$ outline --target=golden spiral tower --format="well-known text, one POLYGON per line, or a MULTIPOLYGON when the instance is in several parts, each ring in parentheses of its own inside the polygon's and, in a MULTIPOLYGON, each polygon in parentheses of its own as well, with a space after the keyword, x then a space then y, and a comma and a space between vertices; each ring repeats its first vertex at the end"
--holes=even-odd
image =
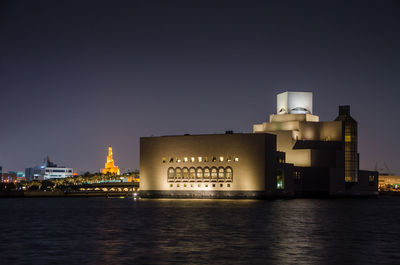
POLYGON ((103 170, 102 168, 102 173, 105 174, 109 173, 113 174, 120 175, 120 170, 117 165, 116 167, 115 165, 113 157, 113 154, 111 144, 108 148, 108 153, 107 160, 105 164, 105 168, 103 170))

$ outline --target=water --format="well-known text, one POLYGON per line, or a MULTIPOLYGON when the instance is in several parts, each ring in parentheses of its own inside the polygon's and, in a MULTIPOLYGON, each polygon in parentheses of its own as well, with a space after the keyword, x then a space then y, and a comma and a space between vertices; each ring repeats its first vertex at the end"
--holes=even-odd
POLYGON ((382 197, 377 199, 338 199, 334 200, 302 199, 262 201, 252 200, 145 200, 93 198, 20 198, 0 200, 0 264, 7 264, 379 264, 400 264, 400 197, 382 197))

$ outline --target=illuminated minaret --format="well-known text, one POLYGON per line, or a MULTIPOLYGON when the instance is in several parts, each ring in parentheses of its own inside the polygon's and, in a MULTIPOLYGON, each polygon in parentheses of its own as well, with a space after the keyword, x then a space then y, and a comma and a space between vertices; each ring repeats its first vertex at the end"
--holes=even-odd
POLYGON ((113 174, 120 175, 120 171, 118 167, 119 166, 115 166, 113 156, 111 144, 108 148, 108 153, 107 160, 105 164, 105 168, 103 170, 102 168, 102 173, 105 174, 109 173, 113 174))

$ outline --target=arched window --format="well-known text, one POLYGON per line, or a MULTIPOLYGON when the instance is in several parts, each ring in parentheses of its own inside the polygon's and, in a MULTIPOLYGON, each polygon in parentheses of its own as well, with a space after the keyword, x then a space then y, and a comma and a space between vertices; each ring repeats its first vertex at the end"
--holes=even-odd
POLYGON ((216 181, 218 176, 217 170, 218 169, 214 167, 212 168, 211 169, 211 179, 212 181, 216 181))
POLYGON ((207 166, 204 170, 204 177, 202 177, 206 180, 209 180, 210 178, 210 170, 207 166))
POLYGON ((194 167, 191 167, 189 170, 189 179, 192 181, 194 181, 196 176, 196 171, 194 167))
POLYGON ((198 180, 202 180, 203 176, 203 172, 202 167, 201 169, 200 167, 196 169, 196 179, 198 180))
POLYGON ((168 181, 173 181, 175 178, 175 172, 174 168, 170 167, 168 170, 168 181))
POLYGON ((183 180, 188 180, 189 178, 189 172, 188 168, 184 167, 182 171, 182 176, 183 180))
POLYGON ((181 167, 180 169, 179 167, 175 169, 175 179, 180 181, 182 178, 182 172, 181 167))
POLYGON ((218 168, 218 181, 224 181, 225 179, 225 171, 223 167, 219 167, 221 168, 218 168))
POLYGON ((227 181, 232 181, 233 179, 233 171, 231 167, 227 167, 225 170, 225 176, 227 181))

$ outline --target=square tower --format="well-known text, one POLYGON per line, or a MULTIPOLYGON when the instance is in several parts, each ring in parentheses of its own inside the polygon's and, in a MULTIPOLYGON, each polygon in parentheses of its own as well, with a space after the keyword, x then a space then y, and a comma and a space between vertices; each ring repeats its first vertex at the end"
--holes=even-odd
POLYGON ((277 114, 313 114, 313 99, 312 92, 284 92, 277 95, 277 114))

